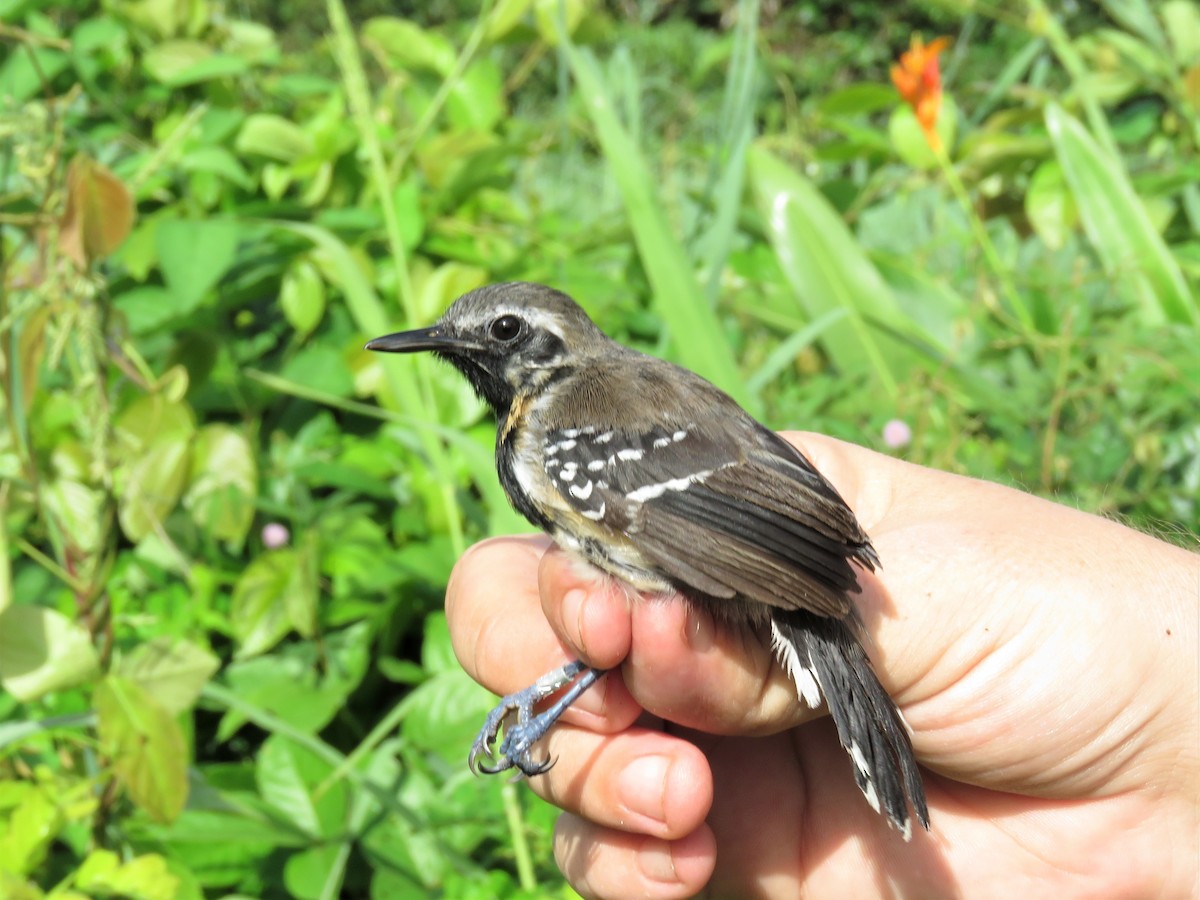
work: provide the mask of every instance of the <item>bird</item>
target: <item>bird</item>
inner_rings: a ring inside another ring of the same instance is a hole
[[[365,349],[395,353],[431,352],[458,370],[497,417],[496,464],[501,485],[514,508],[566,551],[644,595],[678,594],[710,613],[721,627],[747,628],[769,644],[797,690],[797,701],[815,709],[824,699],[858,787],[871,807],[909,841],[914,817],[929,830],[928,804],[906,721],[878,678],[863,645],[864,627],[851,596],[861,592],[860,573],[880,567],[878,554],[847,503],[799,450],[752,417],[730,396],[692,371],[625,346],[607,336],[570,296],[548,286],[527,282],[507,282],[480,287],[456,299],[433,325],[374,338]],[[553,763],[535,758],[535,744],[574,701],[606,672],[575,660],[500,700],[473,743],[468,761],[471,770],[492,773],[514,768],[528,778],[544,773]],[[561,695],[540,713],[536,707],[561,690]]]

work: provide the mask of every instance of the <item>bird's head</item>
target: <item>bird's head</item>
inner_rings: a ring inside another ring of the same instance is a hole
[[[536,394],[560,372],[583,361],[611,341],[569,296],[540,284],[517,282],[484,286],[457,299],[433,326],[383,336],[368,342],[365,349],[400,353],[429,351],[455,365],[499,416],[507,411],[515,398]]]

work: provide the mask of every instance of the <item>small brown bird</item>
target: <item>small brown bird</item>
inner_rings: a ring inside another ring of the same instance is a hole
[[[825,699],[858,784],[869,803],[907,838],[911,835],[910,805],[923,827],[930,827],[922,782],[904,721],[876,676],[859,640],[861,623],[849,595],[860,592],[856,568],[875,569],[879,558],[846,502],[799,451],[747,414],[727,395],[691,371],[627,348],[607,337],[570,297],[541,284],[511,283],[483,287],[458,299],[434,326],[373,339],[366,349],[393,352],[431,351],[460,370],[499,418],[496,457],[500,481],[514,507],[566,549],[643,593],[679,592],[727,625],[752,628],[768,641],[797,687],[798,699],[814,709]],[[543,773],[551,763],[533,759],[533,745],[580,694],[605,673],[575,661],[507,698],[490,714],[469,755],[473,770],[483,754],[497,760],[490,773],[513,767],[530,776]],[[570,684],[570,688],[549,708],[534,716],[534,705]],[[502,727],[505,733],[496,758],[491,751]]]

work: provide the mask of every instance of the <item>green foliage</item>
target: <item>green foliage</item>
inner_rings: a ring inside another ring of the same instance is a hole
[[[470,540],[527,527],[508,508],[492,471],[492,423],[454,373],[431,362],[370,357],[364,339],[434,319],[457,295],[492,280],[544,280],[577,296],[613,336],[705,371],[779,428],[813,428],[878,447],[889,419],[912,426],[907,459],[1010,483],[1192,542],[1200,526],[1200,360],[1197,356],[1200,209],[1199,18],[1188,0],[1109,2],[1067,18],[1034,0],[996,22],[940,4],[795,3],[759,13],[758,3],[624,4],[625,20],[588,1],[497,0],[481,15],[468,3],[372,5],[353,23],[339,0],[220,7],[211,2],[0,3],[0,381],[0,897],[569,897],[552,864],[553,810],[527,791],[468,775],[465,751],[492,699],[456,663],[439,603],[453,561]],[[917,29],[958,36],[946,58],[941,155],[887,82],[887,65]]]

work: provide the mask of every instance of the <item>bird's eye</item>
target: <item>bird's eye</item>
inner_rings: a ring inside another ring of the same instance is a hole
[[[503,342],[509,342],[517,338],[522,329],[522,321],[514,315],[503,315],[492,322],[489,330],[492,338]]]

